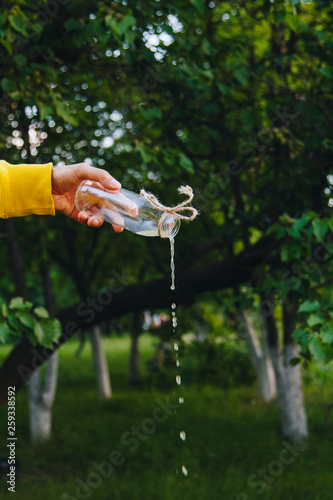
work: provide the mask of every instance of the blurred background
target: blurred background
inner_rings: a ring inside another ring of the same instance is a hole
[[[0,495],[7,497],[7,385],[16,387],[16,455],[18,462],[15,491],[19,499],[166,499],[331,499],[333,311],[332,305],[333,203],[332,145],[333,7],[329,1],[272,0],[238,1],[181,0],[111,1],[25,0],[3,2],[0,13],[1,158],[13,164],[53,162],[54,166],[84,162],[108,170],[127,189],[137,192],[142,188],[157,195],[163,204],[174,205],[183,200],[176,190],[181,185],[191,185],[195,194],[193,204],[201,213],[193,223],[183,223],[175,241],[176,291],[170,292],[170,246],[167,240],[141,237],[126,231],[116,235],[108,224],[94,231],[58,214],[54,217],[28,217],[1,221],[0,248],[1,269],[0,376]],[[26,316],[24,300],[36,305],[41,322]],[[61,330],[46,321],[47,314],[60,320]],[[172,324],[171,303],[176,303],[177,325]]]

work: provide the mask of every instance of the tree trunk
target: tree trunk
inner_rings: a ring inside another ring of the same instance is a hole
[[[135,314],[133,320],[131,331],[131,346],[129,358],[129,383],[132,385],[138,385],[140,382],[140,376],[138,363],[139,361],[139,356],[138,341],[140,333],[141,327],[141,314]]]
[[[291,318],[284,307],[284,348],[282,353],[280,349],[278,338],[278,331],[273,313],[266,317],[265,320],[268,338],[268,343],[270,351],[276,379],[277,390],[282,426],[282,435],[289,438],[306,438],[308,435],[307,421],[303,398],[300,365],[294,366],[290,365],[290,360],[296,356],[298,351],[296,346],[292,342],[291,334],[293,330]]]
[[[103,348],[102,339],[101,329],[99,325],[95,325],[91,330],[91,335],[90,335],[92,346],[93,358],[96,377],[98,394],[101,399],[110,399],[112,395],[111,383],[110,382],[109,371],[106,356]]]
[[[261,345],[260,345],[257,334],[254,328],[252,320],[246,311],[241,311],[240,309],[239,313],[244,329],[245,335],[251,358],[257,377],[259,393],[264,400],[264,401],[268,402],[272,400],[276,397],[276,389],[275,376],[269,351],[267,348],[266,335],[262,332],[261,338]]]
[[[31,440],[33,444],[36,444],[48,441],[51,435],[52,421],[52,407],[56,391],[58,367],[58,352],[55,352],[51,357],[47,363],[44,387],[44,392],[42,389],[40,370],[38,369],[33,373],[29,381],[29,398],[30,420],[30,430]]]
[[[57,386],[58,368],[58,352],[54,352],[47,363],[43,390],[42,385],[42,380],[39,368],[34,372],[29,381],[29,398],[30,420],[30,432],[32,443],[35,444],[48,441],[51,436],[52,422],[52,408]],[[52,281],[50,276],[49,265],[47,260],[43,255],[41,263],[41,272],[43,289],[46,307],[51,317],[55,317],[55,299],[53,291]]]

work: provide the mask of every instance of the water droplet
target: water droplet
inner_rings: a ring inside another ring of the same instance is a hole
[[[184,398],[183,397],[179,397],[179,403],[182,404],[184,403]]]
[[[174,303],[172,303],[171,307],[172,309],[176,309],[176,304]]]
[[[177,351],[179,350],[179,347],[177,343],[174,343],[174,350]]]
[[[188,472],[185,466],[183,464],[182,468],[182,472],[184,476],[188,476]]]
[[[178,358],[176,361],[176,366],[179,367],[180,366],[180,362]]]
[[[176,377],[176,383],[179,385],[181,385],[181,377],[182,376],[178,375]]]
[[[171,285],[170,288],[171,290],[175,290],[175,285]]]
[[[182,441],[185,441],[186,439],[186,435],[185,431],[180,431],[180,437]]]

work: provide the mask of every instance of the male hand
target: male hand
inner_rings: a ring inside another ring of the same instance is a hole
[[[55,209],[68,217],[72,218],[84,225],[95,228],[100,227],[103,223],[103,219],[83,211],[79,212],[75,205],[75,198],[76,190],[83,180],[90,180],[99,182],[105,189],[113,191],[117,191],[121,188],[121,184],[106,171],[102,169],[96,168],[83,163],[67,166],[61,166],[52,168],[52,193]],[[121,227],[113,225],[113,229],[117,232],[124,230]]]

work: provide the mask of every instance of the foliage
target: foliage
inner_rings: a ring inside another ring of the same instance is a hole
[[[40,344],[46,347],[52,347],[54,342],[58,341],[62,332],[61,326],[58,320],[50,318],[48,312],[44,307],[38,306],[34,306],[32,302],[25,301],[20,297],[14,297],[9,302],[0,298],[0,344],[12,343],[16,343],[20,340],[22,336],[28,338],[33,345]]]
[[[17,5],[4,7],[0,19],[0,72],[2,124],[0,134],[3,145],[1,156],[14,163],[19,161],[64,163],[86,161],[109,170],[129,189],[138,190],[142,186],[158,195],[163,203],[177,202],[176,189],[180,184],[191,184],[195,190],[195,203],[202,215],[195,223],[183,225],[176,242],[177,262],[185,269],[230,258],[266,236],[276,243],[270,256],[241,291],[247,306],[259,308],[262,295],[270,296],[276,304],[286,301],[298,305],[305,300],[329,300],[322,291],[313,297],[312,292],[332,270],[329,261],[310,271],[304,264],[318,239],[328,236],[332,195],[332,122],[329,111],[332,103],[332,5],[329,1],[311,2],[257,0],[252,2],[152,1],[135,3],[114,1],[57,3],[52,12],[47,3],[23,0]],[[114,271],[121,275],[125,272],[126,283],[150,280],[169,271],[169,248],[165,244],[128,234],[113,236],[110,228],[105,227],[95,233],[58,218],[27,225],[27,219],[17,222],[22,240],[26,242],[25,258],[30,270],[37,267],[39,236],[44,233],[48,251],[52,259],[59,309],[115,282]],[[4,270],[0,285],[3,295],[8,294],[8,271]],[[40,295],[40,284],[31,271],[29,279],[36,296]],[[3,244],[0,254],[5,259]]]
[[[211,383],[215,383],[224,388],[239,387],[253,384],[255,377],[249,356],[245,344],[238,339],[231,339],[224,335],[220,337],[219,342],[213,341],[209,337],[204,341],[194,341],[184,347],[182,358],[182,371],[184,374],[184,382],[187,383],[192,380],[198,381],[205,381]]]

